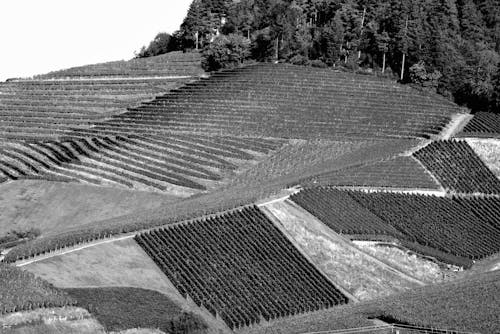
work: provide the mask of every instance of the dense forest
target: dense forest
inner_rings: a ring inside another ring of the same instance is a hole
[[[164,33],[158,35],[148,46],[141,49],[137,57],[146,57],[171,51],[197,49],[204,50],[205,58],[209,59],[205,65],[208,69],[216,69],[247,60],[263,61],[278,60],[299,64],[323,67],[327,66],[394,77],[404,83],[411,83],[439,93],[475,111],[482,110],[500,112],[500,2],[495,0],[250,0],[194,0],[179,30],[171,35]]]

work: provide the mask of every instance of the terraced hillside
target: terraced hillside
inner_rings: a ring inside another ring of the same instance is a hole
[[[430,95],[375,77],[282,64],[261,64],[217,73],[207,79],[192,83],[141,105],[94,126],[101,131],[125,133],[129,131],[156,133],[179,131],[288,138],[326,138],[427,137],[437,134],[449,123],[451,115],[464,111],[452,103],[434,95]]]
[[[178,192],[204,190],[221,180],[226,174],[231,173],[246,161],[252,160],[281,146],[281,140],[273,140],[232,137],[187,136],[179,134],[161,137],[151,136],[116,136],[68,138],[58,141],[14,142],[0,146],[0,180],[43,179],[69,182],[73,181],[94,184],[145,190]],[[179,186],[183,189],[176,190]]]
[[[361,250],[352,240],[376,240],[399,249],[401,259],[417,253],[421,269],[431,260],[439,276],[454,264],[465,268],[500,251],[498,180],[464,141],[436,141],[454,128],[456,116],[465,110],[444,99],[378,77],[282,64],[257,64],[218,73],[196,81],[168,81],[190,67],[170,61],[168,57],[93,65],[51,73],[32,80],[7,82],[10,93],[0,95],[0,111],[8,116],[0,125],[0,187],[14,185],[19,182],[83,183],[85,188],[146,194],[130,205],[139,211],[123,210],[127,215],[107,214],[100,220],[93,219],[54,223],[35,240],[21,243],[5,255],[4,262],[36,268],[34,272],[67,288],[87,288],[98,280],[107,287],[130,285],[142,288],[150,283],[137,263],[146,258],[169,288],[160,292],[189,306],[224,332],[249,332],[288,320],[341,308],[340,304],[404,291],[428,283],[414,277],[428,277],[407,260],[405,272]],[[278,213],[283,201],[293,206],[295,217],[284,224]],[[366,324],[368,316],[356,314],[341,321]],[[136,252],[136,257],[116,245],[126,241]],[[120,201],[109,196],[107,211]],[[320,266],[305,250],[323,258]],[[321,234],[307,233],[313,222]],[[416,192],[436,193],[443,197],[412,194]],[[12,193],[30,197],[29,189]],[[121,253],[122,262],[110,263]],[[286,200],[290,198],[310,213]],[[296,240],[306,240],[302,249]],[[84,279],[73,277],[83,273]]]
[[[335,231],[343,234],[352,235],[356,238],[377,240],[382,236],[388,236],[399,240],[403,245],[416,251],[436,258],[444,262],[453,263],[467,266],[467,262],[494,254],[500,251],[500,237],[498,226],[494,221],[498,216],[498,198],[460,198],[452,199],[445,197],[376,192],[372,193],[357,191],[342,191],[330,187],[309,189],[292,196],[292,199]]]
[[[474,116],[471,121],[469,121],[461,132],[456,137],[468,137],[491,138],[498,138],[500,135],[500,115],[495,113],[481,112],[477,112]]]
[[[352,166],[336,171],[320,174],[302,182],[303,185],[326,185],[387,188],[412,189],[429,189],[438,190],[439,186],[430,174],[417,160],[410,156],[397,156],[390,159],[356,166]]]
[[[500,194],[500,181],[465,141],[448,140],[450,141],[435,141],[414,153],[414,156],[421,161],[424,166],[431,172],[448,191],[460,193],[469,193]]]
[[[170,53],[157,56],[145,58],[135,59],[128,61],[116,61],[82,66],[56,71],[41,75],[35,76],[35,79],[51,79],[74,78],[98,78],[107,77],[105,78],[150,77],[190,76],[202,76],[204,73],[200,66],[201,58],[199,53],[168,52]]]
[[[199,54],[174,54],[142,59],[92,65],[39,76],[35,79],[15,79],[0,84],[0,140],[30,140],[57,139],[71,129],[89,129],[93,123],[105,120],[112,115],[123,112],[127,108],[166,92],[204,75],[200,65]]]

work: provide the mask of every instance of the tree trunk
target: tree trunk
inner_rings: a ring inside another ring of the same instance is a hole
[[[401,75],[400,79],[403,80],[404,74],[405,62],[406,58],[406,54],[404,52],[402,62]]]
[[[276,53],[275,55],[277,61],[279,58],[279,39],[277,36],[276,41]]]
[[[383,62],[382,73],[386,72],[385,71],[386,61],[386,54],[384,51],[383,56]]]

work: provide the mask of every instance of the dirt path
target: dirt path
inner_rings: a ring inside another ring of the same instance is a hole
[[[442,139],[444,140],[449,139],[461,131],[470,120],[471,118],[472,120],[473,115],[467,114],[458,114],[453,116],[451,121],[445,129],[438,135],[438,139]]]

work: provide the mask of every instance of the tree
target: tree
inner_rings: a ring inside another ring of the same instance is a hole
[[[492,78],[492,96],[491,96],[489,109],[491,112],[500,113],[500,62],[497,66],[497,70],[493,77]]]
[[[390,38],[388,34],[385,30],[381,32],[383,33],[376,33],[375,35],[377,46],[378,51],[382,53],[383,55],[382,73],[386,72],[385,71],[386,65],[386,53],[388,52],[389,48],[389,46]]]
[[[141,58],[159,55],[176,50],[176,44],[175,39],[170,35],[166,33],[159,33],[152,42],[151,41],[148,47],[142,47],[140,51],[136,57]]]
[[[202,67],[207,71],[214,71],[225,68],[231,68],[239,66],[245,60],[250,56],[250,41],[247,39],[237,34],[231,34],[229,35],[220,35],[215,38],[214,41],[205,47],[202,54]]]

